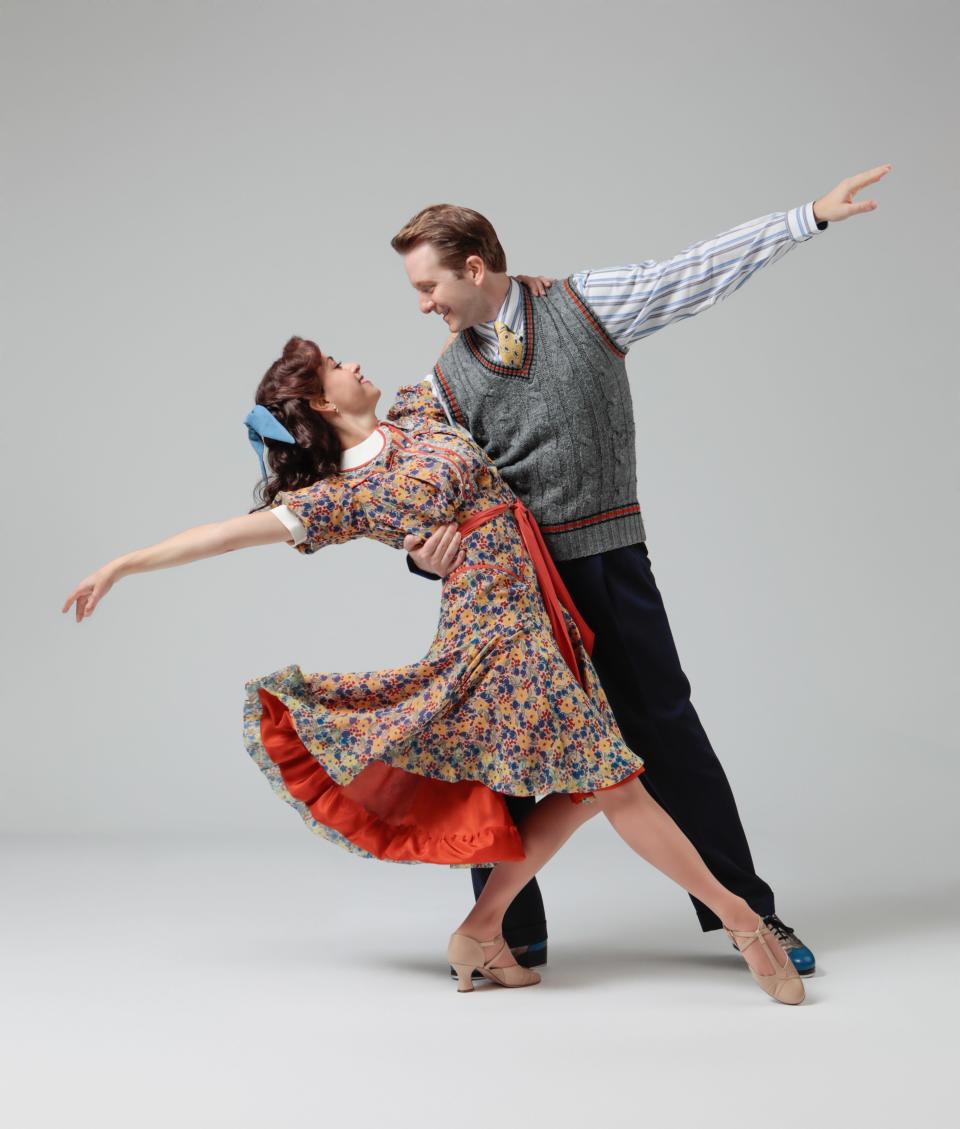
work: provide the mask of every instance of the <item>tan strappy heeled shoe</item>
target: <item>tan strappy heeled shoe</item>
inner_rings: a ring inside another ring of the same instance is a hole
[[[805,993],[803,983],[788,954],[784,953],[784,964],[776,958],[764,935],[769,935],[769,930],[762,919],[758,917],[758,928],[752,931],[732,930],[724,926],[724,931],[742,954],[754,941],[759,941],[765,952],[773,972],[767,974],[761,973],[748,964],[751,974],[764,991],[780,1003],[795,1005],[804,1001]],[[740,944],[738,939],[743,939],[746,943]]]
[[[447,954],[449,962],[456,972],[458,979],[458,992],[473,992],[472,974],[475,968],[486,978],[504,987],[513,988],[531,986],[540,982],[540,975],[532,970],[516,965],[493,967],[493,963],[507,947],[501,934],[487,941],[480,941],[462,934],[456,933],[450,937]],[[494,948],[492,955],[486,957],[485,949]]]

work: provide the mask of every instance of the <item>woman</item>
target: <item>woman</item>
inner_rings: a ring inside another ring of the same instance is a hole
[[[106,564],[73,589],[62,610],[75,606],[77,623],[89,617],[116,580],[135,573],[177,565],[245,547],[286,540],[307,555],[326,545],[366,536],[401,549],[406,535],[425,536],[442,523],[460,527],[462,562],[444,581],[438,632],[425,658],[404,668],[361,674],[305,674],[295,665],[246,684],[245,737],[248,751],[277,791],[314,831],[352,851],[376,858],[461,865],[497,864],[481,895],[450,940],[448,952],[461,991],[471,991],[473,970],[506,987],[537,984],[538,973],[518,966],[501,935],[503,915],[516,894],[582,823],[601,810],[628,845],[716,912],[762,988],[781,1003],[800,1003],[805,991],[792,963],[754,912],[713,877],[689,841],[639,782],[644,762],[624,744],[587,654],[592,641],[550,563],[531,517],[466,431],[448,423],[427,384],[404,387],[383,423],[374,415],[380,393],[355,363],[340,364],[309,341],[293,337],[262,380],[246,423],[264,472],[259,509],[244,516],[191,529]],[[512,821],[503,796],[547,794],[518,829]]]

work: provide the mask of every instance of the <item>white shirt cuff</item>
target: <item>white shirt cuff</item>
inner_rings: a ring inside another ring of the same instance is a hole
[[[300,520],[294,512],[283,504],[270,510],[273,515],[284,525],[292,537],[294,546],[298,546],[307,540],[306,531]]]
[[[806,241],[819,231],[814,215],[813,207],[814,201],[786,212],[788,229],[792,238],[798,242]]]

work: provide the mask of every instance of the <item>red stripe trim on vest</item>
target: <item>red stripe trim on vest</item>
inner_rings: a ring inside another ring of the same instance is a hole
[[[440,382],[455,419],[462,426],[466,427],[465,419],[446,379],[443,374],[441,366],[438,362],[434,367],[434,372]]]
[[[638,502],[632,504],[567,522],[555,524],[540,524],[541,533],[550,534],[562,533],[608,521],[635,514],[640,514],[640,507]]]
[[[619,359],[623,359],[626,354],[620,350],[597,320],[591,310],[587,307],[571,285],[569,279],[564,279],[563,284],[566,292],[590,326],[594,329],[608,349]]]

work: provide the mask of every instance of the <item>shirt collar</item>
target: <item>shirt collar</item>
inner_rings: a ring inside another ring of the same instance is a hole
[[[523,296],[519,283],[511,277],[509,281],[509,287],[503,303],[494,321],[502,321],[513,333],[519,334],[523,328],[522,300]],[[493,323],[487,323],[492,327]]]
[[[360,443],[341,451],[340,460],[340,470],[351,470],[370,462],[384,449],[388,441],[388,434],[379,427]]]

